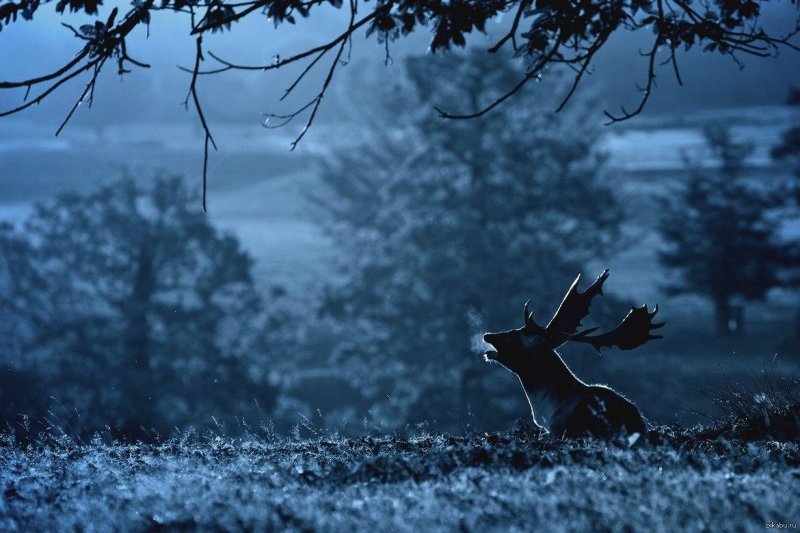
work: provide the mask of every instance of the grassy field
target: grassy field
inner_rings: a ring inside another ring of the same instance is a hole
[[[0,531],[256,530],[384,531],[645,530],[764,530],[767,523],[800,523],[800,450],[796,432],[759,439],[746,438],[731,425],[725,431],[660,427],[643,436],[610,443],[587,441],[560,442],[539,435],[527,427],[520,426],[508,432],[455,436],[428,434],[407,438],[392,436],[345,439],[330,437],[304,441],[253,435],[238,439],[190,435],[153,445],[102,442],[99,438],[85,444],[54,438],[25,447],[6,438],[0,453]],[[800,410],[793,410],[796,425]]]

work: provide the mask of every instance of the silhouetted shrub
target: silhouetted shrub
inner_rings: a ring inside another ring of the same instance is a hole
[[[718,409],[718,414],[712,417],[713,426],[698,433],[699,438],[714,438],[723,437],[747,440],[764,440],[795,441],[800,438],[800,377],[796,376],[787,377],[777,373],[774,367],[770,366],[759,371],[750,368],[747,382],[737,381],[723,374],[718,377],[715,384],[703,391]]]

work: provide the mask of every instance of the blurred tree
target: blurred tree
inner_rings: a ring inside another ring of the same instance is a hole
[[[800,125],[795,125],[782,133],[780,143],[773,147],[771,153],[773,159],[787,163],[792,170],[795,179],[788,186],[794,199],[793,211],[790,215],[796,219],[800,218]],[[797,347],[800,342],[800,310],[798,310],[795,319],[794,330],[789,338],[785,340],[781,347],[783,352],[793,352],[799,355]],[[787,102],[788,105],[800,108],[800,89],[794,87],[790,92]],[[795,271],[791,281],[795,289],[800,287],[800,256],[795,263]]]
[[[233,237],[216,231],[179,178],[160,178],[146,186],[128,178],[86,195],[64,193],[54,201],[38,205],[20,230],[5,224],[0,232],[0,309],[16,323],[17,367],[36,374],[46,385],[39,388],[79,415],[83,432],[107,426],[124,437],[152,437],[150,431],[165,432],[187,424],[203,424],[238,414],[257,401],[262,409],[270,409],[275,396],[261,371],[269,320],[250,276],[252,262]]]
[[[389,43],[425,26],[432,30],[431,51],[438,52],[464,46],[471,33],[485,32],[488,22],[511,14],[489,52],[508,51],[525,59],[526,67],[497,87],[492,97],[472,106],[468,99],[443,103],[442,117],[469,118],[480,116],[501,104],[557,65],[569,65],[573,70],[572,84],[562,87],[561,99],[553,102],[555,108],[564,105],[587,72],[591,72],[596,55],[617,35],[636,31],[648,36],[645,47],[633,39],[633,51],[643,55],[644,82],[638,104],[615,114],[605,112],[611,122],[626,119],[641,113],[655,87],[657,65],[666,65],[682,85],[678,57],[692,49],[724,55],[741,65],[740,56],[759,58],[776,56],[781,49],[798,50],[796,35],[800,17],[788,5],[786,10],[796,23],[785,32],[764,26],[762,9],[767,0],[715,0],[695,5],[691,2],[656,0],[534,0],[381,0],[359,7],[357,0],[243,0],[135,0],[126,12],[120,13],[118,6],[100,16],[101,0],[61,0],[55,3],[36,0],[0,0],[0,29],[21,19],[32,20],[45,5],[53,5],[56,13],[79,12],[100,17],[75,27],[64,24],[77,40],[76,53],[62,64],[29,79],[0,82],[0,89],[25,91],[21,104],[0,112],[0,116],[16,113],[39,103],[67,82],[83,75],[87,82],[61,127],[65,125],[82,101],[91,102],[98,77],[109,62],[119,74],[150,66],[133,57],[128,38],[137,27],[149,31],[151,18],[177,14],[186,22],[185,35],[195,41],[195,56],[186,104],[191,100],[205,133],[205,157],[207,161],[209,146],[216,147],[197,92],[198,75],[239,69],[260,72],[280,69],[292,64],[304,65],[281,99],[291,95],[311,69],[322,68],[324,75],[319,89],[310,100],[298,102],[289,114],[271,116],[280,125],[302,115],[307,123],[296,139],[297,144],[313,121],[338,67],[346,62],[353,36],[361,31],[376,35],[389,59]],[[323,6],[347,10],[347,20],[342,16],[342,30],[328,40],[288,56],[274,55],[274,59],[262,65],[246,65],[228,61],[204,50],[203,37],[231,29],[233,24],[245,19],[264,19],[277,27],[323,11]],[[484,59],[487,64],[510,60],[511,55],[494,54]],[[200,68],[205,60],[215,61],[210,69]]]
[[[797,180],[793,183],[793,187],[798,203],[800,203],[800,125],[795,125],[782,133],[781,139],[780,143],[773,147],[771,153],[772,157],[776,160],[785,162],[789,164]],[[800,107],[800,89],[793,88],[787,100],[787,104],[791,106]]]
[[[523,302],[533,295],[538,312],[553,312],[564,290],[589,259],[597,259],[614,248],[623,214],[603,171],[604,156],[598,149],[599,129],[587,125],[584,105],[555,115],[542,95],[552,93],[550,86],[535,95],[520,95],[525,104],[516,109],[504,108],[473,123],[455,122],[442,125],[429,109],[442,102],[479,104],[497,96],[497,88],[520,74],[510,63],[494,61],[475,49],[466,54],[435,58],[410,58],[405,64],[405,79],[379,98],[392,106],[381,119],[371,108],[361,143],[327,160],[322,177],[323,187],[315,196],[322,212],[320,223],[343,249],[343,283],[330,289],[324,308],[347,338],[335,352],[335,359],[379,398],[388,394],[401,419],[440,419],[468,411],[500,419],[500,413],[525,413],[508,390],[492,393],[477,390],[486,375],[496,382],[503,380],[482,366],[480,334],[487,329],[521,325]],[[374,84],[367,91],[380,91]]]
[[[780,270],[791,265],[796,255],[795,247],[781,238],[779,212],[785,201],[784,191],[747,178],[744,174],[744,161],[753,153],[753,145],[735,142],[728,128],[712,124],[703,131],[712,159],[720,163],[716,171],[706,170],[697,162],[687,161],[688,180],[682,190],[663,200],[664,213],[660,222],[660,231],[666,244],[660,253],[661,263],[680,272],[680,280],[666,288],[675,293],[699,294],[710,299],[714,305],[716,329],[721,336],[741,331],[744,327],[743,302],[764,298],[768,290],[781,285]]]

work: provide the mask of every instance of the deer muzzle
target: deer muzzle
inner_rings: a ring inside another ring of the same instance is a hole
[[[499,333],[488,333],[484,335],[483,339],[485,343],[493,347],[495,349],[488,349],[484,354],[484,358],[487,360],[496,360],[497,358],[498,352],[502,347],[504,335]]]

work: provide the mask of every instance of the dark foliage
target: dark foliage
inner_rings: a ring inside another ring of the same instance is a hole
[[[744,380],[736,380],[722,373],[716,377],[712,385],[704,388],[704,393],[717,409],[717,413],[711,415],[712,426],[700,432],[702,438],[717,438],[721,437],[744,440],[755,440],[772,439],[780,441],[797,441],[800,437],[800,375],[784,375],[774,364],[757,371],[750,367]]]
[[[22,414],[73,434],[85,434],[108,426],[113,433],[129,438],[152,438],[154,433],[169,433],[177,426],[211,423],[214,416],[221,420],[256,408],[270,409],[275,397],[263,373],[270,316],[265,311],[250,274],[252,262],[233,237],[214,230],[179,178],[158,178],[146,187],[128,178],[86,195],[65,194],[51,202],[40,204],[21,230],[5,225],[0,236],[0,303],[6,327],[13,327],[16,345],[4,350],[3,380],[14,386],[3,388],[5,422],[16,425]],[[36,383],[29,390],[24,382]]]
[[[722,437],[745,440],[760,440],[767,439],[781,441],[797,440],[800,436],[800,403],[777,405],[754,397],[745,399],[735,397],[734,401],[747,403],[737,407],[736,411],[732,411],[729,417],[721,420],[712,428],[701,434],[707,437]]]
[[[655,87],[657,65],[668,64],[681,84],[678,55],[693,49],[726,55],[739,63],[739,56],[769,57],[777,54],[781,48],[798,49],[795,39],[796,28],[787,35],[778,35],[761,25],[762,0],[717,0],[696,5],[677,0],[605,0],[581,1],[523,0],[378,0],[360,13],[356,0],[348,1],[349,20],[341,33],[328,41],[264,65],[240,65],[203,50],[203,35],[232,29],[239,20],[263,17],[276,26],[295,23],[297,17],[309,17],[326,6],[345,7],[343,0],[250,0],[242,2],[216,0],[135,0],[128,12],[118,17],[118,9],[77,29],[65,24],[81,43],[72,59],[57,69],[34,78],[0,83],[0,89],[22,88],[38,92],[18,106],[0,113],[2,117],[34,106],[65,83],[84,74],[89,78],[79,98],[60,127],[64,126],[83,100],[91,101],[98,76],[108,61],[116,63],[119,74],[149,66],[129,55],[127,44],[131,32],[170,12],[185,15],[187,37],[195,39],[196,54],[186,105],[191,99],[205,134],[205,161],[207,165],[209,146],[216,148],[196,90],[199,75],[235,69],[259,71],[274,70],[296,62],[305,65],[284,96],[291,94],[309,71],[322,64],[327,71],[317,95],[290,114],[272,116],[280,126],[302,115],[307,122],[294,144],[302,138],[316,116],[324,95],[353,35],[362,30],[384,43],[389,60],[389,42],[424,27],[432,30],[431,50],[438,52],[465,45],[470,34],[484,31],[487,23],[505,13],[513,17],[507,32],[489,51],[510,50],[525,60],[525,69],[495,85],[496,94],[485,102],[457,105],[447,102],[440,115],[449,118],[476,118],[498,106],[557,65],[568,65],[574,72],[571,84],[563,88],[553,108],[562,109],[592,65],[595,57],[615,35],[627,32],[650,32],[650,45],[641,53],[648,59],[639,103],[632,110],[621,108],[619,113],[605,112],[611,122],[627,119],[641,112]],[[22,18],[30,21],[46,2],[38,0],[0,1],[0,29]],[[54,9],[97,15],[101,0],[58,0]],[[208,57],[215,61],[217,68],[206,71],[200,66]],[[489,61],[502,64],[510,59],[501,53]]]
[[[710,126],[703,132],[714,161],[720,166],[715,170],[703,170],[698,164],[686,163],[689,176],[683,188],[664,198],[660,231],[666,243],[659,256],[664,265],[680,273],[680,279],[666,288],[673,292],[699,294],[711,300],[715,307],[717,332],[724,334],[744,329],[742,302],[762,299],[770,289],[785,284],[781,273],[794,264],[798,257],[798,243],[786,241],[781,235],[780,208],[784,206],[787,197],[782,187],[772,187],[746,176],[743,163],[752,152],[752,146],[734,141],[729,128]],[[737,317],[735,305],[740,311]]]

